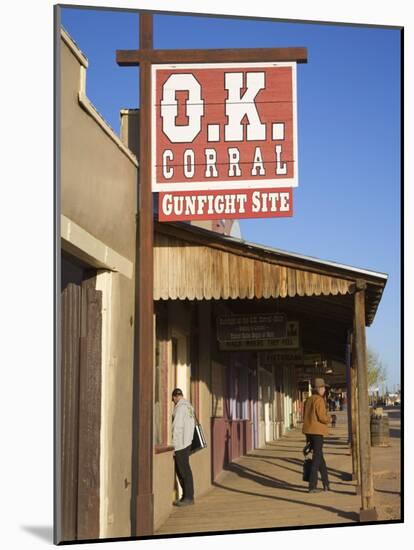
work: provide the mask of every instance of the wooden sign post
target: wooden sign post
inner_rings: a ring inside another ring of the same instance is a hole
[[[117,50],[116,59],[119,66],[140,66],[140,89],[139,174],[137,204],[135,292],[134,362],[133,415],[133,444],[131,530],[133,536],[147,536],[153,534],[154,515],[152,478],[153,474],[153,378],[154,374],[153,277],[153,217],[151,147],[152,130],[151,123],[151,64],[266,62],[286,62],[307,63],[307,49],[303,47],[293,48],[238,49],[166,50],[153,50],[153,15],[149,12],[140,12],[140,50]]]

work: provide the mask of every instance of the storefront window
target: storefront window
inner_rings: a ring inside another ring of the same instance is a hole
[[[248,419],[248,375],[247,368],[243,368],[243,366],[234,366],[230,369],[231,411],[233,420],[243,420]]]

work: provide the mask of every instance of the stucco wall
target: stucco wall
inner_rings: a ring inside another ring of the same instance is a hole
[[[80,104],[78,96],[84,78],[82,61],[65,38],[61,43],[61,213],[112,251],[133,263],[135,259],[135,207],[137,168],[133,161],[106,132],[105,123],[92,117]],[[115,271],[99,270],[97,278],[97,289],[102,291],[103,304],[102,315],[102,396],[101,419],[100,503],[100,537],[130,537],[132,415],[134,284],[133,272],[128,276]],[[79,240],[77,246],[71,246],[71,253],[83,258],[82,244]],[[63,240],[63,246],[71,245]]]
[[[172,503],[175,497],[174,476],[174,465],[173,452],[169,451],[154,455],[153,476],[154,502],[154,530],[156,530],[166,521],[172,510]]]
[[[133,352],[133,327],[130,321],[133,316],[133,281],[119,274],[110,272],[99,272],[97,279],[97,288],[103,291],[103,320],[102,411],[101,446],[101,494],[100,537],[130,536],[131,463],[132,443],[132,394],[133,378],[132,374]]]
[[[92,116],[81,107],[78,97],[81,87],[81,65],[65,42],[61,42],[61,212],[94,236],[130,260],[134,260],[135,207],[137,168],[131,160],[102,129]]]

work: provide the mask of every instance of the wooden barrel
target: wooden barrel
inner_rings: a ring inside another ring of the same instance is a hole
[[[370,422],[371,446],[385,447],[389,446],[389,420],[388,416],[379,416],[373,415]]]

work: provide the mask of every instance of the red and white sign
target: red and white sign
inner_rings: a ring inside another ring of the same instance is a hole
[[[159,221],[166,221],[191,220],[200,219],[207,220],[276,217],[291,217],[293,213],[293,193],[291,188],[278,188],[276,189],[268,189],[224,190],[160,193],[159,198]]]
[[[280,188],[281,192],[298,184],[297,163],[296,97],[296,63],[237,63],[233,64],[195,64],[171,66],[152,65],[152,140],[152,188],[154,192],[179,192],[191,195],[193,191],[233,191],[236,196],[250,189],[256,189],[265,194],[269,189]],[[272,214],[268,208],[267,215],[274,216],[283,211],[273,205]],[[251,193],[247,193],[254,214],[254,198]],[[164,198],[160,195],[160,212]],[[200,218],[201,214],[190,219]]]

